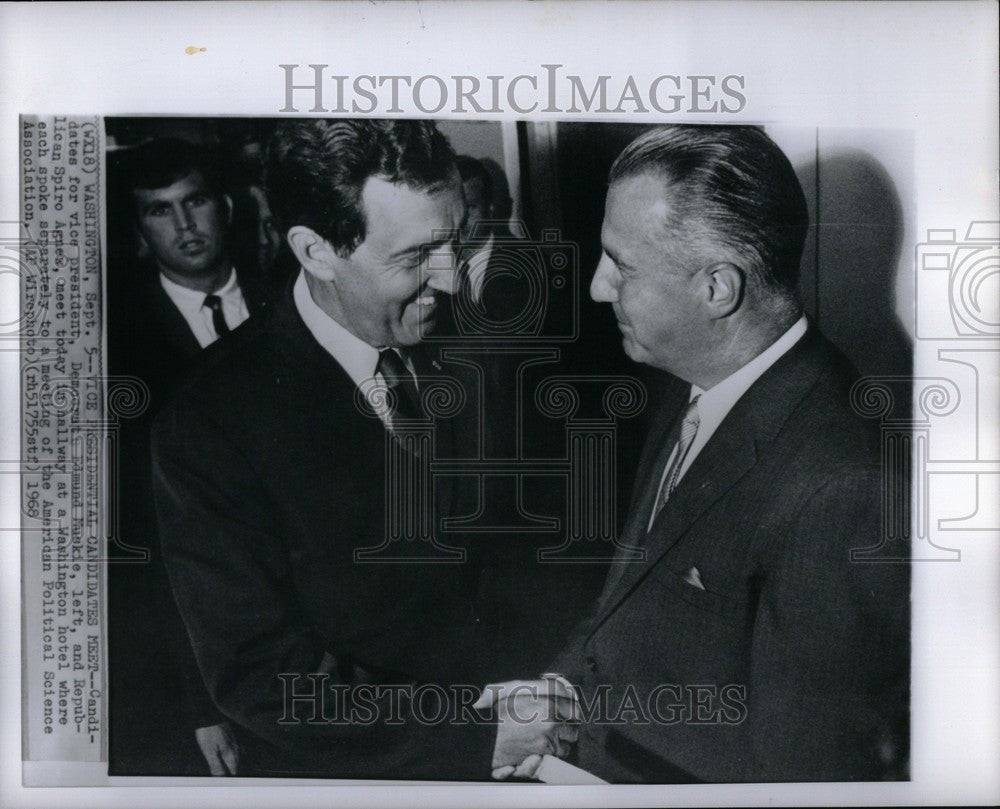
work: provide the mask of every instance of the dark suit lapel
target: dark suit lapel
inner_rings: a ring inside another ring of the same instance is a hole
[[[150,285],[149,292],[151,299],[151,308],[160,324],[159,333],[166,344],[185,358],[193,358],[201,351],[201,347],[180,311],[169,297],[159,282],[159,277],[154,277],[154,283]]]
[[[757,462],[761,447],[774,437],[816,380],[820,371],[821,341],[812,330],[774,364],[737,402],[691,465],[645,536],[646,561],[624,566],[618,579],[603,594],[595,628],[617,607],[699,518],[736,484]],[[651,513],[653,496],[647,491],[642,501],[631,515],[626,536],[630,538],[642,536]],[[655,478],[657,469],[661,470],[670,448],[663,448],[658,468],[643,470]],[[655,492],[657,486],[646,483]]]
[[[646,539],[646,527],[658,486],[659,475],[668,459],[671,447],[667,443],[674,424],[679,417],[690,394],[690,385],[676,378],[672,380],[658,398],[655,415],[651,420],[648,434],[639,459],[632,495],[628,506],[627,517],[609,573],[600,597],[602,604],[608,599],[627,570],[639,564],[633,561],[636,550],[644,548]]]
[[[431,353],[422,344],[410,348],[411,360],[417,375],[417,382],[422,398],[425,394],[428,386],[433,385],[437,378],[451,376],[438,360],[432,358]],[[455,418],[434,418],[433,460],[451,459],[455,457],[456,436]],[[437,478],[435,482],[434,496],[438,515],[450,515],[455,495],[456,477],[452,475],[445,475]],[[436,518],[435,523],[440,527],[440,520]]]

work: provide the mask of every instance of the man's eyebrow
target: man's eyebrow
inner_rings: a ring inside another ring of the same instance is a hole
[[[454,242],[457,238],[458,233],[458,229],[442,231],[437,239],[429,239],[421,243],[402,248],[389,256],[391,260],[418,254],[423,250]]]
[[[144,213],[154,208],[167,204],[164,200],[160,199],[154,199],[144,203],[140,207],[140,211]]]

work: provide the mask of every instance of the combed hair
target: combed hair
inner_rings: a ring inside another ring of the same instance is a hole
[[[181,139],[171,138],[161,138],[148,141],[121,154],[121,166],[122,188],[130,192],[138,189],[149,190],[165,188],[195,172],[202,175],[209,190],[216,194],[224,193],[218,163],[206,148]]]
[[[610,182],[642,174],[660,175],[670,190],[670,200],[679,220],[670,224],[692,228],[692,233],[706,227],[713,241],[722,245],[742,266],[768,288],[794,289],[809,222],[803,190],[787,157],[759,127],[745,126],[670,125],[653,129],[631,142],[611,166]]]
[[[373,177],[421,191],[432,191],[448,183],[455,174],[455,155],[447,140],[432,122],[380,120],[297,119],[279,124],[268,150],[266,183],[272,208],[284,232],[296,225],[306,226],[330,242],[340,255],[349,255],[365,240],[366,224],[361,197],[365,181]]]

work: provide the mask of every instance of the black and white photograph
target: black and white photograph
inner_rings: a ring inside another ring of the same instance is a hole
[[[570,760],[610,783],[873,780],[908,777],[909,561],[904,539],[886,540],[881,519],[903,503],[883,502],[878,427],[856,404],[860,375],[906,374],[911,350],[891,310],[902,212],[893,178],[869,151],[831,148],[797,169],[760,126],[547,125],[552,183],[534,177],[538,148],[515,151],[521,219],[514,219],[501,125],[377,119],[109,119],[109,371],[144,386],[150,405],[120,431],[119,561],[109,560],[110,767],[113,774],[245,775],[452,779],[530,777],[546,756]],[[823,143],[822,131],[791,133],[791,143]],[[854,352],[854,362],[823,333],[824,322]],[[849,213],[865,224],[868,244],[859,249]]]
[[[997,16],[987,3],[677,3],[426,3],[151,3],[144,6],[120,4],[122,26],[73,45],[105,82],[17,92],[4,105],[3,163],[18,180],[4,193],[0,257],[12,282],[0,339],[15,412],[0,457],[11,496],[12,619],[21,629],[3,680],[6,691],[4,790],[13,805],[356,805],[511,806],[990,803],[1000,787],[988,763],[1000,743],[996,714],[1000,218],[997,187],[997,47],[979,39]],[[2,14],[27,38],[44,15],[90,32],[113,6],[97,3]],[[4,46],[3,63],[24,66],[25,43]],[[905,70],[900,58],[919,41],[924,59]]]

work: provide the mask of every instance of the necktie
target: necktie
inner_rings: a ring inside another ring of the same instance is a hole
[[[379,352],[379,357],[376,367],[376,372],[382,375],[393,394],[393,408],[389,418],[393,422],[400,420],[417,420],[421,418],[421,412],[419,395],[414,378],[397,352],[392,349],[384,349]]]
[[[212,311],[212,316],[213,326],[218,337],[221,337],[231,332],[224,318],[221,299],[218,295],[212,294],[208,294],[205,299],[203,305]]]
[[[677,484],[682,466],[699,428],[700,418],[697,407],[698,395],[689,404],[683,416],[680,426],[676,447],[662,481],[656,500],[654,512],[654,517],[661,511]]]

